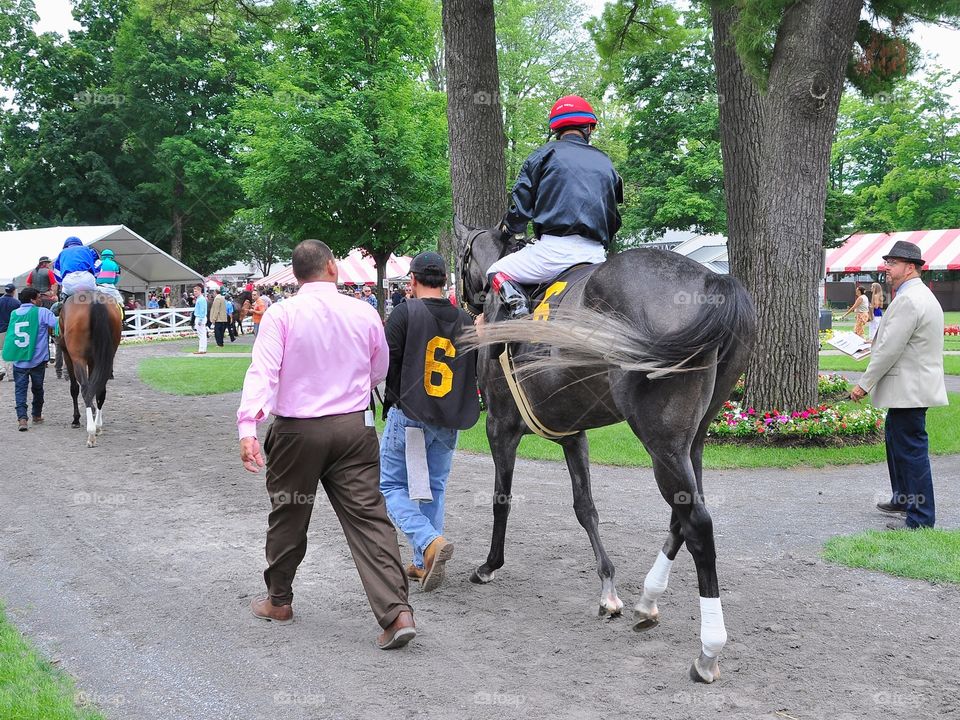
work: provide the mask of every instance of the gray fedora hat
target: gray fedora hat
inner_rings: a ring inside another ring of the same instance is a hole
[[[887,254],[881,257],[885,260],[892,259],[900,259],[910,261],[922,267],[925,263],[919,246],[907,241],[901,240],[896,242]]]

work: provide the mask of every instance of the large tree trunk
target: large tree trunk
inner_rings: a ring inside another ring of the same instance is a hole
[[[385,311],[386,293],[383,287],[385,275],[385,268],[391,254],[390,252],[372,252],[371,255],[375,262],[377,279],[374,294],[377,299],[377,308],[382,320],[385,316]]]
[[[763,110],[762,98],[755,82],[743,66],[735,48],[731,29],[738,16],[738,10],[733,7],[719,7],[715,4],[712,8],[712,17],[714,37],[714,59],[717,77],[724,189],[728,221],[728,253],[731,273],[743,282],[748,290],[755,292],[754,261],[757,249],[755,223],[757,218],[759,177],[762,150]]]
[[[731,11],[714,12],[718,83],[721,95],[721,129],[732,268],[755,295],[759,325],[757,346],[748,366],[745,403],[759,409],[797,410],[816,403],[818,355],[818,287],[830,151],[851,48],[863,0],[810,0],[789,5],[780,24],[766,93],[760,97],[744,83],[751,82],[729,44],[729,24],[734,17]]]
[[[499,85],[493,0],[443,0],[442,13],[448,106],[447,110],[453,207],[454,213],[465,225],[476,227],[492,227],[501,221],[506,208],[504,142],[503,123],[499,98]]]
[[[173,233],[171,241],[171,248],[170,255],[178,260],[182,260],[183,242],[183,216],[179,209],[174,209],[172,219],[172,227]]]

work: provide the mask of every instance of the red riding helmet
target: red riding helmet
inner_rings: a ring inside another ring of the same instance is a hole
[[[549,118],[549,127],[552,132],[571,126],[596,125],[597,119],[592,106],[582,97],[574,95],[562,97],[556,101],[551,110]]]

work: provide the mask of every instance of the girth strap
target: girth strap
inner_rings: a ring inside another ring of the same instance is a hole
[[[510,352],[510,345],[508,342],[499,357],[499,361],[509,388],[519,412],[528,428],[537,435],[548,440],[557,440],[564,437],[575,435],[580,431],[560,432],[551,430],[541,423],[534,413],[528,400],[514,374],[512,354]]]

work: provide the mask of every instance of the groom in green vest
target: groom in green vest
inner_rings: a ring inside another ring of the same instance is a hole
[[[44,400],[44,381],[47,362],[49,358],[49,335],[57,326],[57,319],[49,309],[38,306],[40,294],[35,288],[27,287],[19,293],[20,307],[12,311],[2,350],[3,361],[13,362],[18,430],[28,431],[27,400],[28,386],[32,386],[33,401],[32,406],[33,421],[35,425],[43,422],[42,411]]]

